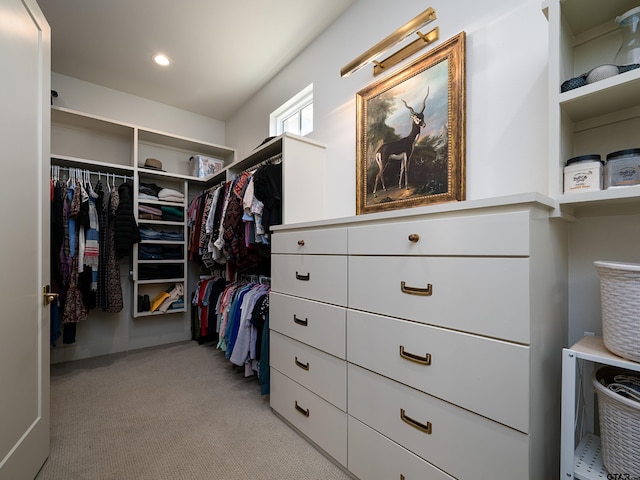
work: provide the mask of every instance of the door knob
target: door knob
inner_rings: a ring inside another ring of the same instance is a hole
[[[54,301],[59,297],[59,294],[57,293],[50,292],[50,287],[49,285],[45,285],[44,287],[43,285],[43,302],[44,306],[46,306],[50,304]]]

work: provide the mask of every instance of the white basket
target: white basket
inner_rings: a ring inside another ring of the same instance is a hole
[[[636,362],[640,362],[640,264],[614,262],[596,261],[594,265],[600,277],[603,340],[606,348],[617,355]]]
[[[626,398],[608,389],[601,383],[602,379],[613,376],[614,372],[621,373],[626,371],[612,367],[603,367],[593,373],[593,384],[598,398],[600,431],[603,463],[610,474],[624,474],[626,478],[640,478],[640,402]]]

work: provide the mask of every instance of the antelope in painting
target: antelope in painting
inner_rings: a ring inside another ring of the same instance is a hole
[[[388,165],[389,161],[393,159],[401,161],[398,188],[402,188],[402,182],[404,177],[404,186],[408,189],[408,174],[409,160],[414,149],[415,143],[422,128],[425,127],[424,116],[424,112],[429,94],[429,88],[422,103],[422,107],[419,114],[403,100],[402,101],[409,111],[412,122],[412,129],[408,136],[398,140],[382,144],[377,150],[375,154],[375,159],[379,170],[375,178],[373,193],[375,195],[379,181],[384,191],[386,191],[383,175],[384,171]]]

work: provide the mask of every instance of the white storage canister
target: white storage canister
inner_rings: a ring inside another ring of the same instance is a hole
[[[606,188],[613,187],[635,185],[640,184],[640,148],[633,148],[610,153],[607,156],[607,162],[605,168],[605,184]]]
[[[603,162],[599,154],[590,154],[574,157],[568,160],[564,169],[564,193],[602,190],[603,182]]]

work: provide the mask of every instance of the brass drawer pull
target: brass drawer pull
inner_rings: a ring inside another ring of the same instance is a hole
[[[307,407],[307,409],[303,409],[303,408],[299,406],[297,401],[295,401],[295,407],[298,412],[307,417],[309,417],[310,413],[310,411]]]
[[[418,234],[411,234],[408,236],[408,240],[411,242],[416,243],[419,241],[420,237]]]
[[[310,279],[310,273],[305,274],[307,275],[303,275],[299,274],[296,270],[296,279],[298,280],[305,281],[309,281]]]
[[[294,314],[293,319],[296,324],[303,326],[308,326],[308,318],[303,319],[299,318]]]
[[[302,246],[306,245],[305,244],[304,240],[300,239],[302,240],[298,240],[297,244],[302,247]]]
[[[309,371],[310,366],[308,361],[306,364],[304,364],[298,360],[298,358],[296,355],[295,360],[295,364],[300,368],[306,371]]]
[[[400,474],[400,480],[405,480],[405,476],[402,474]]]
[[[401,290],[403,293],[422,296],[432,296],[432,284],[427,284],[427,288],[412,287],[406,286],[406,281],[401,281]]]
[[[431,422],[426,422],[425,424],[421,423],[410,417],[405,414],[405,410],[401,408],[400,413],[400,417],[402,421],[422,432],[428,434],[432,434],[432,426]]]
[[[423,365],[427,365],[427,366],[431,365],[431,354],[426,352],[425,356],[421,356],[407,352],[405,350],[404,346],[400,345],[399,349],[399,353],[401,357],[410,361]]]

